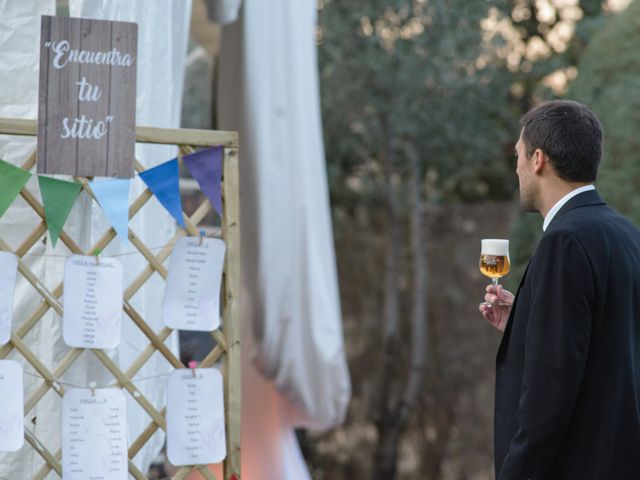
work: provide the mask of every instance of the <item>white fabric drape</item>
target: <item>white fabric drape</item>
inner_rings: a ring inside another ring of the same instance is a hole
[[[127,0],[70,0],[71,16],[137,22],[138,26],[137,125],[179,128],[182,91],[191,7],[191,1],[149,0],[134,2]],[[36,119],[40,14],[54,14],[54,1],[0,1],[0,116]],[[100,209],[83,194],[77,202],[64,228],[83,250],[95,243],[109,226]],[[49,311],[27,337],[27,343],[46,366],[54,368],[69,350],[61,338],[61,318]],[[130,227],[150,247],[163,247],[175,232],[175,223],[156,200],[152,199],[130,222]],[[60,446],[60,397],[50,391],[27,416],[27,426],[54,453]],[[48,242],[35,245],[25,260],[48,288],[53,289],[62,278],[64,258],[41,255],[64,255],[69,253],[59,240],[55,251]],[[0,235],[15,248],[37,225],[39,221],[20,197],[0,222]],[[164,283],[156,273],[132,299],[131,303],[156,332],[162,328],[158,297],[162,295]],[[125,315],[120,348],[106,351],[122,370],[126,370],[150,342]],[[100,385],[113,384],[113,377],[90,352],[84,352],[61,381],[86,386],[90,380]],[[31,478],[43,463],[30,446],[26,445],[18,453],[0,455],[0,475],[12,479]],[[23,322],[41,300],[25,280],[19,277],[14,311],[14,326]],[[3,136],[0,140],[0,158],[20,164],[35,148],[34,140]],[[136,145],[136,157],[149,168],[176,156],[176,147]],[[129,441],[135,440],[151,419],[131,396],[127,396]],[[158,377],[134,383],[159,411],[164,404],[166,377]],[[133,460],[144,472],[162,447],[164,436],[158,431]],[[143,378],[156,376],[171,370],[168,362],[157,352],[137,374]],[[123,256],[126,286],[148,265],[140,254]],[[107,255],[134,251],[132,245],[126,248],[116,239],[102,254]],[[132,183],[132,199],[144,190],[143,184],[137,177]],[[25,385],[27,395],[41,382],[27,375]],[[177,352],[177,338],[173,335],[167,342]],[[37,182],[33,178],[29,186],[36,192]],[[14,351],[9,358],[21,359]],[[30,421],[33,416],[37,418],[35,425]],[[46,478],[58,478],[55,473]],[[27,372],[34,370],[26,365]]]
[[[244,1],[239,21],[224,28],[219,71],[219,128],[239,131],[241,140],[240,159],[242,280],[241,307],[243,321],[243,388],[242,461],[243,477],[249,480],[304,480],[310,477],[294,433],[296,426],[327,428],[342,422],[350,396],[350,382],[345,359],[321,128],[315,36],[316,5],[314,0]],[[216,11],[225,13],[217,21],[223,22],[236,16],[239,0],[219,0],[217,10],[209,10],[215,19]]]
[[[342,422],[350,396],[350,381],[345,358],[321,125],[315,34],[316,22],[316,0],[246,0],[243,4],[240,20],[224,28],[220,66],[219,116],[221,129],[239,130],[241,142],[240,183],[241,192],[242,316],[251,325],[256,347],[251,353],[258,368],[295,405],[298,414],[292,424],[326,429]]]

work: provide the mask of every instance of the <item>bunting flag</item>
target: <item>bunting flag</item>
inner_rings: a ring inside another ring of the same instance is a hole
[[[90,187],[103,211],[117,233],[123,245],[129,245],[128,234],[128,221],[129,205],[128,201],[129,197],[130,179],[126,178],[116,178],[102,181],[94,181],[90,183]]]
[[[54,248],[61,231],[68,217],[81,188],[80,184],[73,182],[64,181],[40,175],[38,178],[44,206],[46,222]]]
[[[0,216],[2,216],[13,202],[31,176],[30,173],[5,161],[0,158]]]
[[[199,151],[183,157],[184,163],[193,177],[198,183],[201,189],[217,212],[221,219],[222,217],[221,187],[222,173],[222,157],[223,147],[219,146]]]
[[[54,247],[82,186],[78,183],[60,180],[38,174],[38,179],[43,201],[47,226]],[[186,166],[218,214],[222,219],[221,183],[222,179],[223,147],[212,147],[183,157]],[[90,182],[91,188],[99,204],[124,244],[128,246],[128,220],[130,179],[113,178],[108,180]],[[183,215],[179,186],[178,162],[176,158],[140,173],[140,177],[163,206],[175,219],[181,227],[186,228]],[[0,158],[0,217],[4,214],[31,177],[30,173],[5,161]]]
[[[139,175],[151,191],[165,208],[176,220],[181,227],[186,228],[183,217],[182,210],[182,206],[179,189],[178,162],[176,158],[140,173]]]

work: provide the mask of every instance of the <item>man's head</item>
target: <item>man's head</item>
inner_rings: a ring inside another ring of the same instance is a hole
[[[521,135],[516,147],[518,159],[517,173],[519,177],[521,203],[524,210],[531,211],[540,211],[540,189],[544,186],[541,182],[549,181],[570,184],[584,184],[594,182],[602,155],[603,133],[601,124],[589,108],[575,101],[557,100],[543,103],[529,111],[521,120]]]

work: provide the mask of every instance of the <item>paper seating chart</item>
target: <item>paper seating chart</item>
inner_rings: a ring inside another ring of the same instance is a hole
[[[204,369],[177,369],[169,375],[166,417],[167,421],[167,453],[169,461],[176,466],[207,464],[221,462],[226,456],[226,442],[224,416],[223,379],[221,373],[211,367]]]
[[[220,290],[225,254],[225,243],[219,239],[191,237],[183,237],[177,241],[172,254],[167,282],[165,288],[163,315],[165,325],[174,329],[197,331],[212,331],[220,326]]]
[[[62,458],[63,480],[85,480],[89,479],[112,480],[128,480],[127,426],[126,421],[126,402],[124,394],[121,389],[114,388],[94,389],[69,389],[63,397],[62,428]]]
[[[6,252],[0,252],[0,345],[4,345],[9,341],[11,333],[11,326],[16,276],[18,264],[18,259],[14,254]]]
[[[105,349],[118,347],[121,334],[121,321],[123,302],[123,266],[117,259],[74,255],[66,261],[64,275],[64,295],[63,336],[66,344],[73,347]]]
[[[24,414],[23,407],[24,403],[23,380],[23,369],[17,362],[10,360],[0,360],[0,452],[13,452],[18,450],[23,446],[24,440],[24,426],[23,422]]]

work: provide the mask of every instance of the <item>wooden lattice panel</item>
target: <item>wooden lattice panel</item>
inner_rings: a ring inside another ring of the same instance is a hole
[[[200,364],[200,368],[211,367],[219,360],[223,361],[227,448],[224,478],[240,477],[240,335],[238,304],[239,280],[239,211],[238,178],[238,138],[236,133],[177,129],[136,128],[136,141],[144,143],[178,145],[181,156],[194,152],[194,147],[224,146],[222,195],[223,213],[221,236],[227,247],[224,269],[222,327],[212,333],[216,346]],[[165,409],[157,410],[135,385],[133,379],[151,357],[158,351],[173,368],[186,368],[164,342],[173,331],[166,327],[156,332],[132,305],[131,299],[156,272],[165,280],[168,274],[164,262],[170,256],[173,244],[179,237],[187,235],[199,236],[199,225],[212,207],[207,199],[189,217],[185,215],[186,231],[180,229],[166,246],[156,254],[129,228],[129,241],[148,263],[129,285],[124,286],[124,312],[146,337],[148,343],[136,359],[126,370],[121,369],[103,350],[91,349],[92,353],[111,374],[116,385],[127,391],[146,413],[150,420],[145,430],[129,444],[129,473],[136,479],[147,479],[146,475],[138,469],[132,460],[158,429],[166,430]],[[0,349],[0,359],[6,358],[12,351],[17,351],[42,378],[38,385],[26,393],[24,410],[27,415],[50,390],[62,397],[66,389],[60,379],[81,356],[85,349],[72,348],[56,366],[48,366],[39,360],[25,338],[51,308],[62,317],[63,280],[54,288],[47,289],[22,259],[37,242],[47,235],[43,206],[26,186],[20,194],[41,220],[15,249],[0,237],[0,250],[13,252],[19,257],[18,268],[20,273],[33,287],[43,300],[19,326],[14,324],[10,342]],[[25,429],[25,440],[44,459],[44,465],[32,478],[43,479],[53,471],[62,476],[61,451],[50,451],[45,446],[48,442],[35,437],[29,429]],[[83,251],[66,232],[62,231],[59,238],[72,254],[90,255],[97,250],[102,250],[116,238],[116,231],[111,228],[87,251]],[[36,121],[0,118],[0,134],[36,136]],[[133,218],[153,196],[147,188],[130,204],[129,219]],[[204,466],[181,467],[173,479],[184,479],[192,470],[198,470],[205,479],[215,479],[214,475]],[[77,177],[84,191],[95,201],[87,178]],[[36,163],[35,152],[20,167],[30,171]],[[135,162],[138,174],[146,168],[139,162]]]

